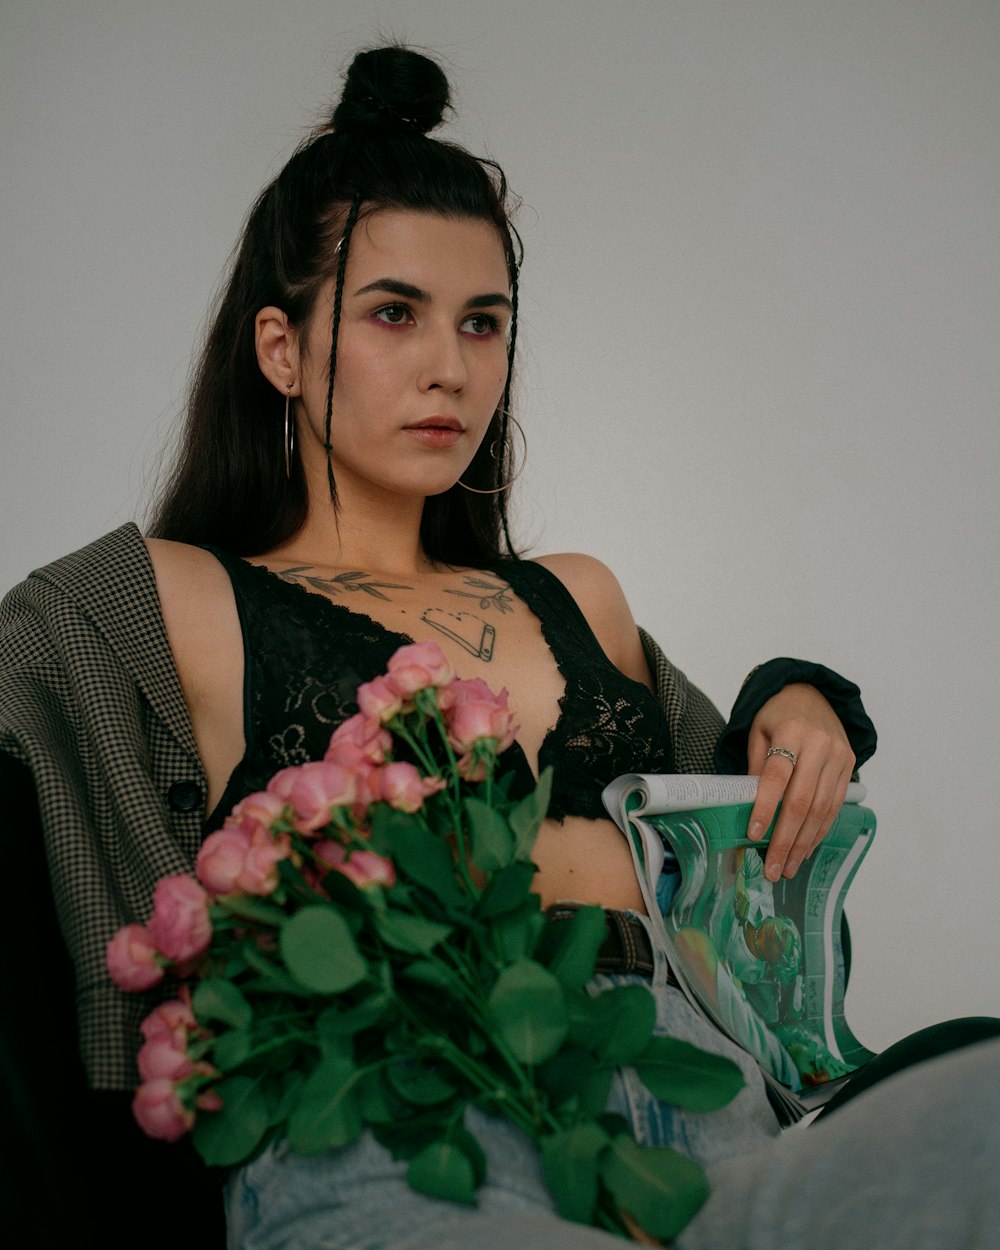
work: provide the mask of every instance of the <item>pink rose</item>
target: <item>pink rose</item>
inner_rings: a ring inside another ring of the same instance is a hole
[[[373,772],[366,780],[366,784],[374,801],[382,800],[397,810],[414,813],[421,809],[425,798],[445,788],[446,782],[436,777],[424,778],[413,764],[405,762],[392,762]]]
[[[171,1081],[178,1081],[189,1075],[194,1070],[194,1066],[186,1051],[186,1035],[181,1038],[163,1032],[144,1042],[137,1055],[137,1063],[139,1074],[142,1080],[147,1082],[162,1078]]]
[[[158,952],[146,928],[138,924],[130,924],[120,928],[108,943],[106,949],[106,965],[112,981],[120,988],[127,991],[138,991],[148,989],[163,979],[164,970],[157,958]]]
[[[354,774],[340,764],[323,761],[316,761],[283,770],[272,778],[267,789],[290,804],[293,810],[293,824],[300,833],[314,833],[330,823],[332,810],[339,807],[349,808],[356,802],[357,786]]]
[[[205,839],[196,861],[196,873],[201,884],[214,894],[223,895],[235,893],[265,896],[273,892],[279,883],[278,864],[292,853],[289,834],[272,835],[265,827],[258,826],[251,831],[242,826],[226,827]]]
[[[334,732],[324,758],[328,762],[335,763],[355,771],[360,771],[383,764],[392,744],[391,734],[381,726],[380,722],[360,712],[343,722]]]
[[[453,669],[439,646],[431,642],[420,642],[400,647],[389,660],[387,678],[390,685],[405,700],[409,700],[419,690],[430,687],[438,688],[447,685],[454,677]]]
[[[151,939],[164,957],[179,963],[190,961],[204,953],[211,941],[212,927],[208,911],[210,896],[192,876],[182,874],[162,878],[156,885],[153,896],[154,910],[147,927]]]
[[[195,1100],[196,1106],[199,1110],[208,1111],[216,1111],[221,1110],[224,1105],[224,1101],[217,1091],[212,1089],[202,1091],[197,1095]]]
[[[138,1087],[132,1103],[133,1114],[141,1129],[150,1137],[172,1142],[177,1140],[193,1127],[195,1120],[195,1112],[184,1105],[173,1082],[161,1077],[144,1083]]]
[[[496,753],[502,752],[513,742],[516,731],[512,713],[508,707],[508,695],[506,688],[496,695],[483,680],[477,678],[455,681],[450,688],[455,699],[446,715],[448,738],[454,749],[460,753],[471,751],[477,742],[488,740]]]
[[[184,986],[180,992],[180,997],[162,1002],[147,1015],[140,1026],[141,1035],[148,1041],[163,1035],[180,1039],[180,1043],[186,1043],[187,1034],[196,1030],[199,1026],[191,1008],[190,991]]]
[[[391,887],[396,881],[395,869],[391,861],[373,852],[354,849],[348,852],[342,844],[331,839],[318,842],[314,849],[320,865],[343,874],[359,889],[375,886]]]
[[[284,817],[286,802],[279,794],[270,790],[252,793],[235,806],[224,822],[224,827],[240,827],[252,832],[259,830],[270,832],[272,826]]]
[[[403,697],[384,676],[380,676],[367,683],[360,685],[357,691],[357,700],[361,714],[369,718],[384,724],[400,713],[403,707]]]

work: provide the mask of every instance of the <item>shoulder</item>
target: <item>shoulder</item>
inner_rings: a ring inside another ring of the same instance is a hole
[[[161,598],[179,595],[186,598],[199,592],[217,593],[228,585],[228,576],[219,561],[210,552],[186,543],[157,538],[146,538],[145,543]]]
[[[232,585],[225,568],[211,552],[188,544],[165,539],[149,538],[146,542],[169,640],[175,652],[200,649],[211,642],[216,630],[232,625],[235,620],[235,605]]]
[[[605,653],[626,675],[651,686],[650,672],[636,625],[626,597],[614,573],[598,559],[582,553],[561,553],[536,557],[533,562],[544,567],[561,581],[577,603]]]
[[[148,539],[147,544],[156,582],[164,627],[180,681],[192,713],[201,704],[221,698],[227,690],[240,688],[242,680],[243,649],[241,628],[232,584],[225,568],[211,552],[183,543],[161,539]]]
[[[594,557],[581,553],[559,553],[536,557],[533,561],[549,570],[566,586],[596,632],[596,623],[612,625],[625,619],[632,623],[631,613],[624,593],[611,569]]]

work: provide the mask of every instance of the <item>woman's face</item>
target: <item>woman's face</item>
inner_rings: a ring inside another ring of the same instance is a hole
[[[496,228],[486,222],[415,211],[381,210],[360,221],[352,234],[346,268],[337,351],[331,430],[332,458],[339,496],[345,504],[355,491],[432,495],[450,488],[468,466],[501,399],[507,375],[507,331],[511,312],[507,262]],[[325,284],[305,335],[298,422],[303,462],[313,481],[326,480],[323,442],[334,281]]]

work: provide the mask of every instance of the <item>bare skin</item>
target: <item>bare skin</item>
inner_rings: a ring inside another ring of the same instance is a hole
[[[318,309],[306,326],[294,327],[279,308],[262,308],[255,323],[258,365],[279,393],[294,398],[298,449],[308,486],[309,509],[302,528],[282,545],[253,559],[277,574],[415,639],[440,644],[460,677],[481,677],[495,689],[506,687],[519,724],[518,740],[533,769],[545,734],[556,721],[563,682],[533,614],[490,572],[436,566],[421,548],[419,528],[425,497],[451,487],[468,466],[504,390],[509,292],[504,254],[492,225],[431,214],[385,210],[361,221],[352,239],[345,283],[331,439],[340,508],[335,514],[328,500],[323,442],[331,283],[321,293]],[[200,549],[160,539],[148,542],[168,634],[208,782],[207,811],[215,806],[244,750],[242,714],[243,651],[230,580],[215,558]],[[790,686],[761,709],[751,739],[751,763],[759,755],[767,783],[751,820],[766,826],[781,796],[794,809],[768,859],[769,873],[805,856],[822,836],[843,796],[853,760],[838,719],[816,690]],[[544,823],[536,845],[537,887],[544,904],[563,899],[643,910],[627,844],[611,821],[571,817]],[[540,559],[572,592],[608,657],[627,675],[650,686],[651,679],[628,603],[610,570],[587,555],[563,554]],[[763,753],[773,743],[799,752],[796,774],[780,756],[763,763]]]

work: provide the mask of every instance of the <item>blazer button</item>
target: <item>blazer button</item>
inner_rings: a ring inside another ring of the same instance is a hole
[[[196,782],[189,780],[183,780],[171,784],[167,791],[168,806],[175,812],[188,813],[198,808],[202,800],[201,789]]]

